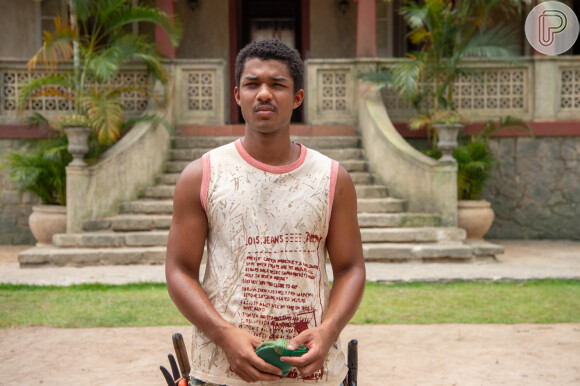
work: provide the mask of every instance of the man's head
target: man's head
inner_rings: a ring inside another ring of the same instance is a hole
[[[244,47],[238,54],[235,65],[235,79],[236,87],[240,88],[240,80],[246,61],[250,59],[256,58],[264,61],[269,60],[277,60],[282,62],[287,66],[294,83],[294,94],[304,87],[304,69],[302,61],[298,52],[280,41],[276,39],[268,39],[251,43]]]

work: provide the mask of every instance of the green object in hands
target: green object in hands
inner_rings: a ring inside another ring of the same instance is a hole
[[[307,347],[303,344],[299,346],[296,350],[289,350],[286,348],[290,340],[282,339],[276,339],[278,340],[265,342],[258,346],[255,351],[259,357],[268,363],[280,368],[283,372],[282,377],[287,376],[292,366],[291,364],[280,361],[280,356],[299,357],[308,352]]]

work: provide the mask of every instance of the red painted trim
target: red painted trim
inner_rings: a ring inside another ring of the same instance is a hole
[[[376,44],[376,0],[359,0],[357,3],[357,15],[356,38],[356,58],[365,57],[377,57]]]
[[[233,125],[196,125],[182,126],[177,128],[177,134],[184,136],[244,136],[245,125],[239,124]],[[354,136],[358,135],[356,126],[321,126],[301,125],[291,125],[290,132],[292,136]]]
[[[0,139],[46,139],[52,137],[55,133],[54,129],[49,126],[30,127],[25,124],[0,124]]]
[[[580,121],[531,121],[527,123],[536,137],[561,137],[576,136],[580,137]],[[426,130],[409,130],[407,122],[394,122],[393,124],[399,133],[405,138],[427,138]],[[529,137],[530,133],[525,130],[506,129],[494,133],[491,137]],[[462,133],[469,134],[477,133],[483,128],[484,122],[474,122],[468,124]]]
[[[234,143],[237,150],[241,157],[248,163],[254,167],[269,173],[279,174],[288,173],[293,171],[300,167],[304,163],[307,153],[307,148],[303,145],[299,143],[300,149],[300,155],[298,159],[294,162],[288,165],[280,166],[274,166],[263,163],[255,159],[246,151],[241,142],[241,139],[237,139]]]
[[[205,153],[202,157],[202,183],[200,193],[200,198],[202,206],[207,215],[207,201],[209,186],[211,178],[211,162],[209,153]]]
[[[229,17],[229,83],[228,87],[229,97],[229,109],[230,121],[233,125],[239,123],[239,119],[238,106],[235,100],[234,92],[233,92],[235,85],[235,62],[238,50],[238,28],[237,5],[237,0],[229,0],[228,19]]]
[[[157,52],[161,55],[167,58],[176,58],[176,49],[172,45],[170,41],[169,37],[166,31],[158,25],[155,25],[155,40]],[[171,16],[174,16],[174,2],[177,0],[156,0],[156,4],[158,9],[162,11]]]

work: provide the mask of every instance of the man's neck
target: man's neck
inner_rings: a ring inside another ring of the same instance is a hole
[[[266,134],[262,133],[258,133],[246,127],[245,136],[241,138],[242,145],[248,154],[253,158],[265,164],[272,166],[284,166],[293,163],[299,156],[299,152],[298,145],[291,141],[289,133],[289,128],[283,132],[271,133]]]

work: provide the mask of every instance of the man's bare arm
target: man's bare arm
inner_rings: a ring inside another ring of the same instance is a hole
[[[320,326],[306,330],[290,341],[288,348],[295,349],[301,344],[307,344],[309,352],[300,357],[282,357],[284,361],[295,365],[304,377],[311,375],[322,366],[331,346],[338,338],[340,333],[355,313],[362,298],[366,276],[360,231],[358,224],[356,194],[354,185],[348,173],[344,168],[340,166],[339,170],[327,241],[327,247],[333,271],[334,278],[327,312]]]
[[[208,336],[211,340],[223,349],[234,372],[247,382],[276,380],[280,378],[270,374],[281,374],[281,370],[265,362],[254,353],[254,348],[261,343],[260,339],[231,325],[220,316],[211,304],[200,284],[199,278],[201,261],[208,229],[207,217],[200,201],[200,192],[203,173],[202,161],[199,159],[188,166],[183,172],[175,188],[173,210],[173,217],[168,239],[166,265],[166,277],[169,294],[176,305],[185,317]]]

